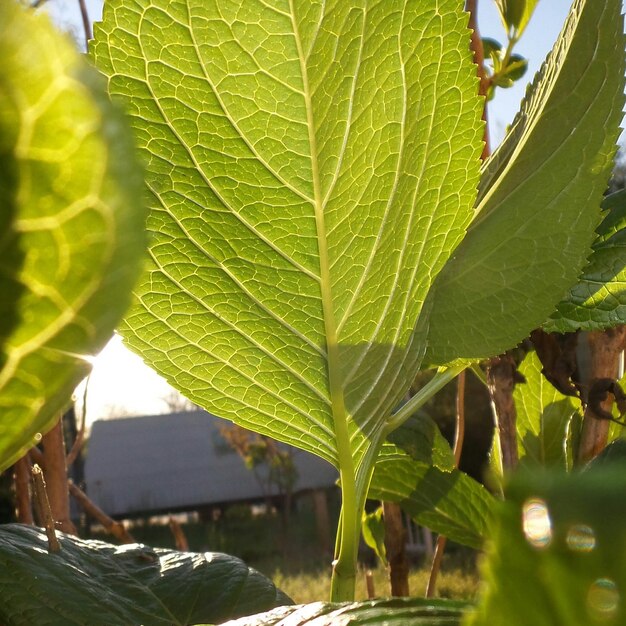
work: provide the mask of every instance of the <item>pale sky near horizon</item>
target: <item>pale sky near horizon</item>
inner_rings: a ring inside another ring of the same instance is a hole
[[[88,421],[103,417],[111,417],[112,408],[117,407],[131,414],[165,413],[167,406],[160,398],[170,390],[165,381],[143,364],[140,358],[131,353],[122,346],[120,339],[116,336],[95,361],[88,393]],[[499,89],[489,107],[490,130],[493,148],[503,138],[508,124],[512,121],[527,84],[540,66],[559,33],[571,4],[571,0],[540,0],[535,13],[515,51],[529,60],[529,70],[526,76],[511,89]],[[69,27],[78,41],[83,41],[82,27],[79,14],[76,9],[77,1],[60,3],[56,0],[48,0],[48,9],[58,24]],[[479,4],[479,28],[483,37],[490,37],[505,43],[505,33],[493,0],[482,0]],[[86,0],[92,22],[101,18],[102,0]],[[79,388],[77,395],[83,394]]]

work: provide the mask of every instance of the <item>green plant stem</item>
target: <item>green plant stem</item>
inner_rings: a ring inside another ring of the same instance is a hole
[[[357,496],[354,476],[348,476],[342,471],[340,475],[342,494],[342,503],[340,519],[337,532],[337,540],[332,572],[330,600],[334,602],[354,601],[356,582],[357,558],[358,540],[359,540],[361,513],[364,507],[357,504]],[[347,479],[348,486],[343,483]]]
[[[438,370],[434,378],[404,405],[388,420],[376,442],[371,444],[355,471],[349,471],[353,467],[351,457],[349,463],[344,463],[340,457],[340,467],[345,468],[340,473],[340,478],[342,493],[342,505],[337,535],[331,582],[331,592],[330,597],[332,602],[350,601],[354,599],[356,580],[357,553],[361,524],[361,518],[374,469],[380,448],[387,435],[398,427],[445,385],[465,369],[467,365],[459,365]]]
[[[460,365],[456,365],[446,368],[440,368],[432,379],[409,400],[395,413],[388,420],[384,430],[385,437],[401,425],[422,406],[436,393],[449,382],[467,368],[467,363]]]

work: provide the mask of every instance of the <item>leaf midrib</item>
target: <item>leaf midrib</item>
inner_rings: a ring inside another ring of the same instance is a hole
[[[315,216],[319,257],[320,281],[320,290],[326,340],[328,387],[330,397],[332,418],[335,432],[338,462],[345,496],[350,499],[345,490],[350,489],[349,484],[354,482],[354,469],[341,376],[337,327],[334,313],[330,274],[330,264],[324,212],[324,201],[321,184],[313,110],[306,60],[295,13],[294,0],[289,0],[289,4],[294,35],[301,71],[311,158],[311,168],[313,188],[313,205]],[[319,15],[320,27],[324,16],[323,12]],[[311,51],[316,43],[311,42]]]

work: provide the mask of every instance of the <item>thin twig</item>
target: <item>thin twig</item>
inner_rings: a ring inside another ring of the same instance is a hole
[[[55,523],[51,510],[47,494],[45,481],[43,472],[39,465],[35,464],[32,469],[33,483],[36,498],[40,512],[43,518],[44,526],[48,541],[48,548],[50,553],[57,553],[62,549],[56,534]]]
[[[365,574],[365,578],[367,594],[368,599],[373,599],[376,597],[375,586],[372,571],[368,569]]]
[[[98,521],[105,529],[109,533],[125,544],[135,543],[135,540],[125,527],[123,523],[114,520],[103,511],[77,486],[70,480],[68,483],[69,491],[72,496],[87,515]]]
[[[456,412],[456,421],[454,447],[455,467],[459,467],[464,439],[465,429],[465,399],[466,371],[464,370],[459,375],[457,379]],[[426,591],[426,597],[430,598],[434,597],[436,590],[436,585],[447,541],[447,538],[443,535],[439,535],[436,543],[434,555]]]
[[[14,477],[16,496],[17,519],[19,523],[30,525],[34,525],[34,520],[32,507],[31,488],[31,462],[27,453],[22,458],[17,461],[14,466]]]
[[[169,518],[169,523],[170,529],[175,540],[176,549],[183,552],[189,551],[189,545],[187,539],[180,523],[171,515]]]
[[[88,49],[89,43],[93,36],[92,34],[91,25],[86,5],[85,0],[78,0],[82,20],[85,39],[86,49]]]
[[[90,379],[90,375],[86,377],[83,395],[83,400],[80,425],[75,439],[69,452],[66,457],[66,464],[69,469],[74,462],[75,462],[84,444],[85,432],[86,427],[87,405],[88,391]]]
[[[482,118],[485,124],[484,131],[484,147],[481,156],[481,160],[486,160],[489,156],[491,152],[488,125],[488,119],[487,102],[486,98],[490,84],[490,79],[485,69],[484,51],[477,21],[478,9],[478,0],[466,0],[465,5],[465,9],[469,14],[469,28],[472,30],[470,46],[473,56],[474,62],[477,67],[477,72],[480,80],[479,89],[479,95],[484,96],[485,100]]]

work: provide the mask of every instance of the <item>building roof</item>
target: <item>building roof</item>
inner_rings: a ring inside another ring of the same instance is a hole
[[[266,495],[254,474],[221,435],[220,428],[230,423],[199,410],[193,412],[95,421],[93,425],[86,455],[85,470],[86,489],[90,498],[108,514],[119,517],[155,512],[190,510],[204,506],[262,499]],[[321,459],[308,453],[280,444],[286,449],[291,450],[297,475],[293,493],[309,489],[324,488],[334,485],[338,477],[336,469]],[[278,490],[275,486],[269,495],[277,494]]]

